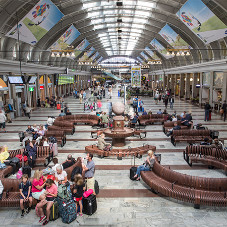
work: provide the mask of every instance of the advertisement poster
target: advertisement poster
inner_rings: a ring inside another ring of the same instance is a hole
[[[210,75],[211,77],[210,72],[203,72],[203,85],[208,86],[210,86]]]
[[[49,48],[52,50],[65,50],[68,46],[69,45],[80,35],[80,33],[72,24],[63,35]]]
[[[224,37],[227,36],[227,27],[209,8],[200,0],[188,0],[182,7],[178,13],[176,14],[184,24],[198,36],[203,42],[207,44],[214,41]]]
[[[75,58],[79,56],[84,49],[89,45],[89,42],[85,39],[75,48],[74,52],[75,54]]]
[[[93,62],[94,60],[95,59],[98,57],[99,53],[100,52],[96,52],[91,58]]]
[[[166,24],[159,33],[170,45],[176,49],[193,49],[179,36],[181,35],[179,35],[167,24]]]
[[[214,81],[213,86],[220,87],[224,86],[223,85],[223,72],[219,71],[221,72],[216,72],[218,71],[214,72]]]
[[[32,8],[32,10],[18,23],[18,27],[17,29],[17,25],[9,31],[6,35],[7,36],[16,39],[18,39],[18,34],[17,30],[19,29],[20,39],[20,41],[22,41],[32,45],[35,45],[50,29],[64,16],[56,6],[49,0],[42,0]]]
[[[146,47],[145,50],[151,57],[151,58],[155,60],[159,60],[160,58],[154,53],[156,52],[154,52],[148,47]]]
[[[156,50],[166,58],[168,59],[174,57],[171,55],[165,55],[167,54],[167,50],[155,39],[153,39],[150,43]]]
[[[148,61],[149,59],[149,57],[143,52],[140,53],[143,58]]]
[[[142,86],[141,85],[141,67],[139,66],[132,66],[131,69],[131,86],[138,87]]]
[[[84,53],[84,54],[80,60],[83,61],[88,60],[88,59],[94,52],[95,48],[93,47],[91,47],[88,51]]]

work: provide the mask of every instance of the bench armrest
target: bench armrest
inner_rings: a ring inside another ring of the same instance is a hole
[[[172,191],[173,189],[173,185],[178,182],[178,180],[172,183]]]
[[[225,192],[224,194],[224,198],[226,198],[226,191],[221,187],[218,188]]]

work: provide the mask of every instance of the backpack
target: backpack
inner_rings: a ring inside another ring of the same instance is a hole
[[[11,112],[13,112],[13,109],[11,104],[8,104],[9,110]]]
[[[61,198],[66,200],[70,200],[72,197],[71,193],[68,191],[66,186],[62,184],[58,186],[58,192],[57,196]]]
[[[76,174],[82,174],[82,169],[80,167],[76,166],[73,170],[71,176],[71,181],[74,181],[74,178]]]
[[[57,139],[54,137],[52,136],[48,138],[48,141],[51,143],[57,143]]]

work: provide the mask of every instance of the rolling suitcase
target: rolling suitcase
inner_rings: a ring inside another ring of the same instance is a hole
[[[52,221],[53,221],[59,218],[59,212],[58,203],[56,200],[50,209],[50,215],[49,220]],[[45,203],[44,207],[43,211],[44,209],[44,213],[46,216],[46,206],[47,206]]]
[[[133,165],[130,169],[130,178],[131,180],[135,180],[134,177],[137,171],[137,167],[135,165],[135,154],[134,156],[134,167]],[[131,164],[132,166],[132,163]]]
[[[61,110],[61,104],[57,104],[57,110]]]
[[[83,213],[89,215],[91,215],[96,212],[97,208],[97,205],[96,196],[92,194],[86,198],[83,197]]]

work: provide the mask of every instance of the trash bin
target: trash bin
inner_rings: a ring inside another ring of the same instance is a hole
[[[120,91],[118,89],[118,97],[120,97]]]

